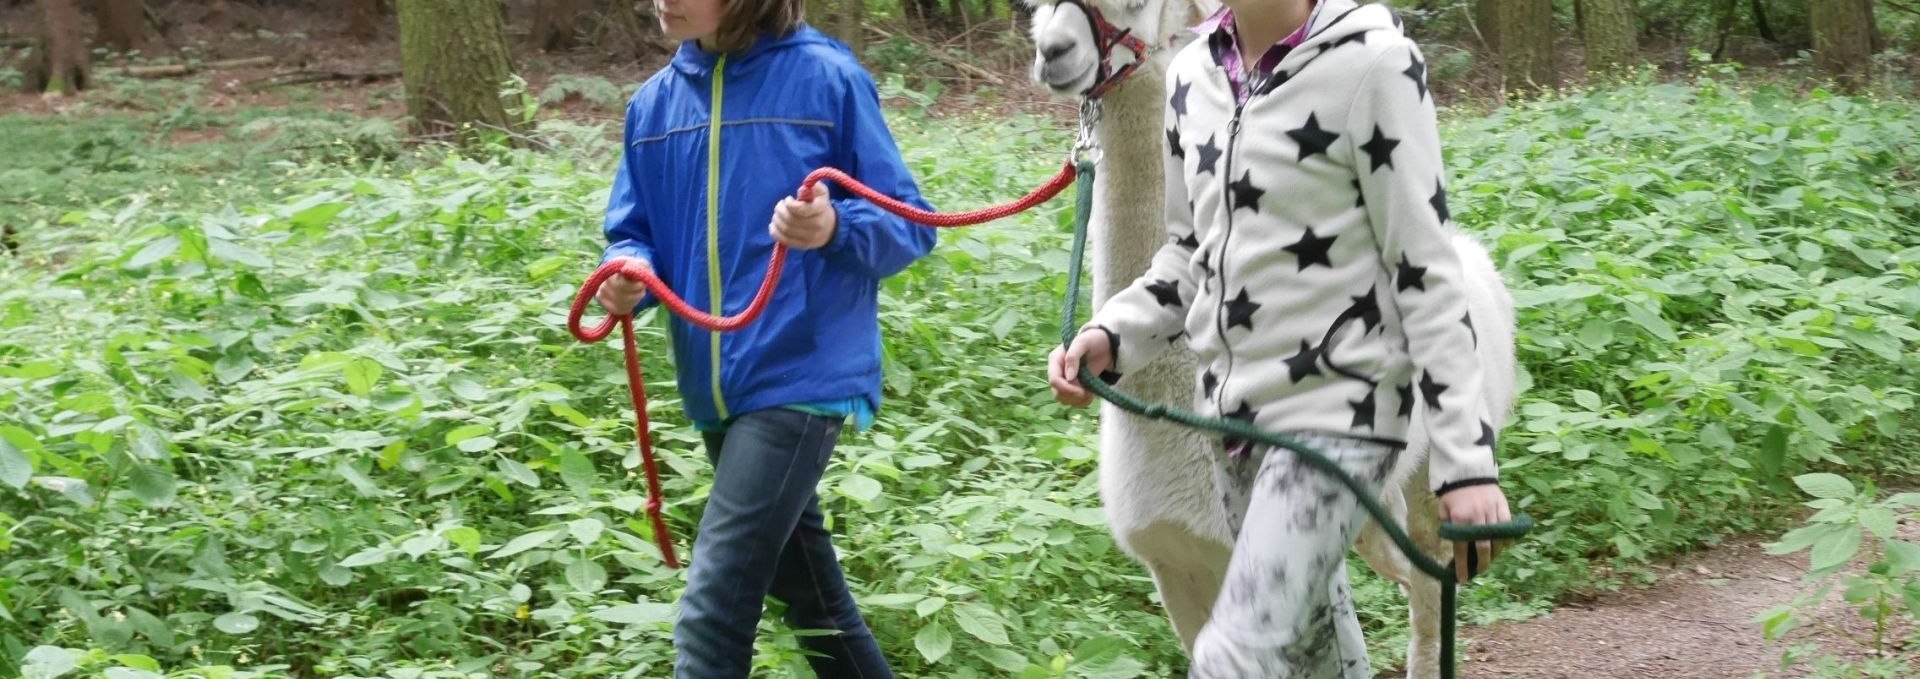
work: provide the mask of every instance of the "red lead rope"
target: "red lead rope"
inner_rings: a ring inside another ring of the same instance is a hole
[[[646,507],[655,539],[669,568],[679,568],[670,534],[661,513],[663,497],[653,453],[643,376],[630,314],[609,315],[593,328],[583,327],[582,318],[587,306],[606,280],[618,274],[639,282],[673,314],[702,329],[718,332],[734,331],[753,322],[764,310],[781,276],[788,248],[775,243],[763,282],[747,308],[731,316],[718,316],[693,308],[652,272],[616,261],[603,264],[588,277],[574,300],[568,318],[568,330],[579,342],[594,343],[606,338],[617,321],[623,333],[626,372],[635,418],[636,444],[642,456],[649,494]],[[808,196],[820,180],[832,180],[855,194],[909,221],[933,227],[954,227],[975,225],[1017,214],[1050,200],[1074,181],[1076,172],[1070,161],[1046,184],[1013,203],[968,212],[944,214],[922,210],[885,195],[833,168],[821,168],[807,175],[797,196]]]

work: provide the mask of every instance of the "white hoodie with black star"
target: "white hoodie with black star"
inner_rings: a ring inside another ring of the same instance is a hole
[[[1223,46],[1212,40],[1194,41],[1175,56],[1167,74],[1167,224],[1170,237],[1145,275],[1101,307],[1088,325],[1106,328],[1115,339],[1115,373],[1148,363],[1184,335],[1200,359],[1199,389],[1203,414],[1242,419],[1268,431],[1314,431],[1404,444],[1414,407],[1424,407],[1432,442],[1430,478],[1434,491],[1495,480],[1494,435],[1481,402],[1482,375],[1462,282],[1462,266],[1443,226],[1450,222],[1435,111],[1421,53],[1386,7],[1343,0],[1322,0],[1305,41],[1285,56],[1269,79],[1252,81],[1249,101],[1239,107],[1218,56]]]

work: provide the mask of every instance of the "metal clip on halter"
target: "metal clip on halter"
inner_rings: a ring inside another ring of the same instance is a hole
[[[1094,135],[1094,129],[1102,115],[1102,105],[1100,99],[1083,99],[1079,106],[1079,120],[1075,143],[1070,157],[1073,165],[1078,166],[1098,164],[1104,156]]]

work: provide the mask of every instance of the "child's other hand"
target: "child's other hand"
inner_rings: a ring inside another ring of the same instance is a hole
[[[1477,525],[1507,522],[1512,519],[1508,502],[1498,485],[1486,484],[1459,488],[1440,496],[1442,521],[1465,525]],[[1463,583],[1488,569],[1491,563],[1511,541],[1455,542],[1455,566],[1457,581]]]
[[[641,282],[621,274],[617,274],[605,280],[596,293],[596,298],[608,313],[614,315],[626,315],[631,313],[647,291]],[[610,261],[623,262],[630,266],[636,265],[651,273],[651,266],[644,260],[631,257],[617,257]]]
[[[1087,407],[1096,397],[1079,382],[1079,373],[1083,359],[1087,368],[1097,375],[1108,370],[1112,366],[1111,343],[1106,331],[1095,328],[1081,332],[1067,348],[1056,347],[1049,357],[1049,381],[1058,402],[1074,407]]]
[[[837,215],[829,200],[827,187],[823,182],[813,185],[813,193],[805,203],[791,197],[785,198],[777,206],[769,229],[773,237],[777,242],[794,249],[807,250],[820,248],[830,242],[837,226]]]

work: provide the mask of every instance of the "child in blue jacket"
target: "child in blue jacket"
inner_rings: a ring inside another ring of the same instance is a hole
[[[700,524],[675,631],[675,678],[739,679],[747,676],[766,594],[787,605],[786,622],[795,628],[837,630],[837,634],[803,638],[818,677],[892,677],[850,594],[823,522],[816,486],[847,419],[865,429],[880,406],[882,381],[877,303],[879,281],[902,270],[935,246],[935,230],[905,222],[858,198],[831,198],[824,183],[802,202],[792,196],[809,171],[830,165],[907,204],[927,209],[884,121],[875,83],[847,49],[801,21],[803,0],[655,0],[665,33],[683,41],[672,61],[640,87],[626,109],[623,157],[612,186],[604,230],[609,242],[603,260],[628,259],[645,264],[697,309],[730,314],[744,309],[757,290],[775,242],[791,247],[783,277],[761,319],[733,333],[708,332],[675,318],[670,329],[685,412],[702,432],[715,474]],[[611,313],[633,312],[654,302],[637,282],[616,276],[600,289],[599,300]]]

